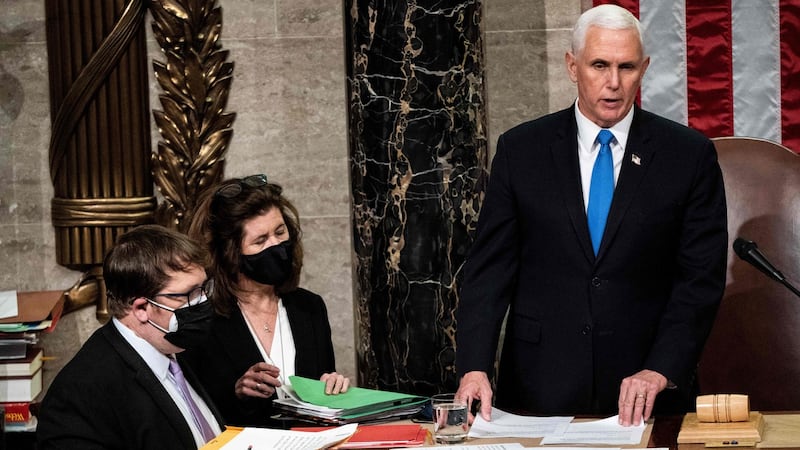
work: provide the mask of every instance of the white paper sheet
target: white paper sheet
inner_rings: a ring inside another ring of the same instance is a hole
[[[276,388],[276,391],[281,391],[284,397],[274,400],[274,402],[290,406],[301,412],[310,415],[322,418],[326,418],[330,419],[337,418],[341,415],[342,409],[329,408],[324,406],[316,405],[302,401],[291,386],[291,385],[284,384],[280,387]]]
[[[262,428],[246,427],[227,443],[222,446],[222,450],[264,450],[271,449],[300,450],[313,450],[327,448],[351,436],[356,430],[357,424],[350,424],[318,432],[308,432]]]
[[[561,435],[565,433],[573,417],[556,416],[552,417],[521,416],[512,414],[493,407],[491,413],[491,421],[484,420],[478,413],[469,432],[468,437],[483,438],[507,437],[526,438],[536,438],[554,434]]]
[[[543,445],[550,444],[625,445],[634,445],[639,443],[646,428],[646,423],[642,422],[639,426],[634,426],[624,427],[620,425],[618,415],[603,419],[592,421],[579,422],[571,423],[563,434],[556,434],[545,436],[542,441]]]
[[[13,290],[9,291],[0,291],[0,319],[4,318],[15,317],[19,315],[18,309],[17,292]]]

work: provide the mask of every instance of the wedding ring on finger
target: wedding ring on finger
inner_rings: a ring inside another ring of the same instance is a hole
[[[261,384],[257,382],[256,385],[255,390],[257,391],[261,391]]]
[[[644,399],[645,397],[646,396],[642,393],[638,393],[636,396],[637,401],[639,399]]]

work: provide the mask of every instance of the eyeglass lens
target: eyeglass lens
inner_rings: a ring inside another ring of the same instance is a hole
[[[256,174],[241,179],[239,183],[231,184],[221,187],[216,193],[216,195],[220,195],[226,198],[232,198],[238,196],[242,190],[242,185],[246,185],[250,187],[259,187],[267,184],[267,176],[263,174]]]
[[[187,305],[192,306],[200,303],[202,299],[206,297],[208,291],[211,286],[211,280],[206,280],[202,285],[194,288],[190,291],[186,293],[170,293],[156,294],[155,297],[163,296],[178,300],[182,300],[185,298]]]
[[[267,184],[267,176],[263,174],[258,174],[254,175],[248,176],[241,180],[241,183],[247,185],[251,187],[259,187]]]
[[[191,291],[188,297],[188,305],[194,305],[200,303],[202,300],[207,298],[208,294],[213,288],[213,279],[208,278],[201,286]]]

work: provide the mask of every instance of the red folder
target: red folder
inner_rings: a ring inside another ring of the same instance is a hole
[[[406,447],[420,447],[425,444],[428,432],[425,427],[415,424],[382,424],[380,425],[359,425],[353,435],[346,441],[332,448],[337,449],[391,448]],[[326,427],[293,427],[292,430],[299,431],[321,431],[327,429]]]

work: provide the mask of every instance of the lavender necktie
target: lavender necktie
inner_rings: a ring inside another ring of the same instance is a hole
[[[215,437],[215,434],[192,398],[182,371],[177,361],[171,358],[169,359],[169,371],[173,376],[174,382],[188,406],[197,426],[198,426],[206,443]]]
[[[590,186],[587,214],[589,229],[595,256],[598,252],[603,235],[609,210],[613,196],[614,188],[614,176],[613,161],[610,143],[614,137],[608,129],[602,129],[596,137],[600,144],[600,149],[593,168]]]

